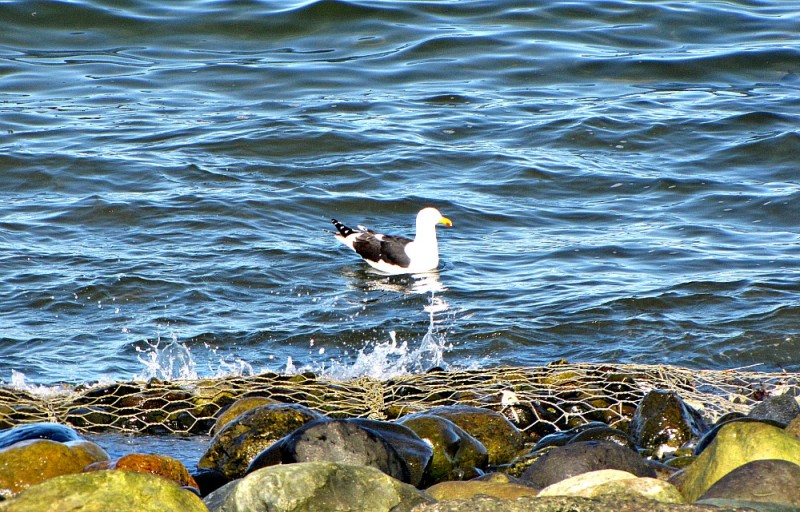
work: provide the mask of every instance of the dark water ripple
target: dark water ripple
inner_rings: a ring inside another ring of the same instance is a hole
[[[551,360],[658,362],[714,368],[798,369],[798,156],[800,152],[800,13],[790,1],[681,2],[657,1],[546,2],[514,1],[393,2],[311,1],[300,2],[99,0],[67,2],[32,1],[0,3],[0,380],[9,381],[13,369],[40,383],[147,375],[151,344],[179,340],[202,376],[249,364],[255,370],[284,369],[290,356],[297,367],[348,366],[364,350],[388,344],[391,334],[415,348],[430,329],[429,301],[415,279],[373,275],[325,234],[330,216],[406,233],[418,208],[433,203],[453,219],[456,227],[441,234],[443,261],[436,294],[449,308],[436,314],[434,329],[450,365],[542,364]]]

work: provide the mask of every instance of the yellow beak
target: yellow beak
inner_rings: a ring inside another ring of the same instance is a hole
[[[439,223],[449,227],[453,227],[451,226],[453,225],[451,220],[445,217],[442,217],[439,221]]]

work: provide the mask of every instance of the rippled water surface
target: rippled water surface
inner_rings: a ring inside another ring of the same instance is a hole
[[[25,1],[0,4],[0,381],[41,385],[139,377],[199,376],[308,369],[345,377],[452,367],[543,364],[553,360],[666,363],[702,368],[800,369],[800,75],[800,9],[784,0],[706,2],[630,1],[557,2],[504,0],[435,2],[263,1]],[[410,236],[417,209],[436,205],[455,225],[439,230],[443,264],[436,275],[389,277],[374,273],[328,233],[330,218]]]

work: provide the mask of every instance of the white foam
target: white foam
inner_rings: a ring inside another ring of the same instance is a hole
[[[446,290],[439,280],[436,272],[417,275],[410,290],[406,287],[405,292],[428,295],[428,301],[422,308],[428,319],[427,331],[418,342],[413,339],[400,339],[395,331],[389,332],[389,339],[365,342],[364,346],[356,351],[355,360],[348,359],[348,351],[343,352],[346,361],[336,357],[326,357],[328,350],[312,338],[308,342],[310,363],[299,365],[290,357],[286,357],[286,363],[282,371],[287,374],[310,372],[335,380],[348,380],[364,376],[380,379],[386,379],[398,376],[424,372],[433,367],[447,367],[443,355],[454,347],[446,340],[446,333],[440,330],[437,316],[450,310],[448,303],[435,294]],[[201,355],[208,360],[208,372],[198,372],[196,356],[190,347],[179,340],[176,332],[163,339],[159,332],[154,342],[147,339],[145,347],[137,347],[137,358],[143,367],[141,372],[133,377],[134,380],[145,381],[155,378],[163,380],[192,380],[208,376],[212,378],[253,375],[257,373],[249,362],[234,356],[232,361],[217,352],[218,348],[205,343],[204,348],[210,353]]]
[[[71,387],[66,385],[58,384],[50,386],[31,384],[27,382],[27,377],[24,373],[11,369],[11,380],[9,384],[10,388],[25,392],[42,397],[50,397],[62,395],[71,391]]]

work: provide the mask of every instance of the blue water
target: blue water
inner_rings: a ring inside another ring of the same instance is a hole
[[[800,370],[800,200],[800,8],[785,0],[705,2],[637,1],[544,2],[507,0],[434,2],[266,1],[25,1],[0,4],[0,382],[31,386],[157,377],[183,377],[307,370],[343,377],[423,371],[432,366],[451,368],[544,364],[552,360],[661,363],[696,367]],[[430,204],[453,220],[454,228],[439,228],[442,266],[432,277],[387,277],[375,273],[328,234],[329,218],[411,236],[416,211]]]

